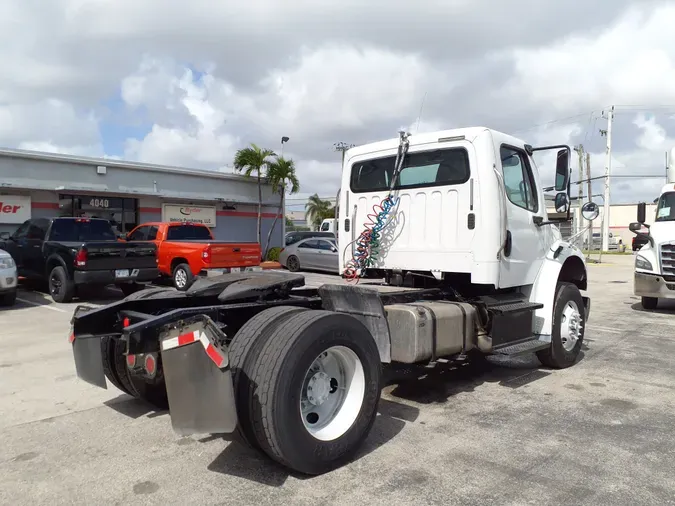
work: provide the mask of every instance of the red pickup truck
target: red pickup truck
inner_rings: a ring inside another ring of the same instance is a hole
[[[257,243],[235,243],[215,240],[209,228],[204,224],[175,222],[149,222],[139,225],[127,234],[124,240],[154,242],[157,247],[158,267],[162,275],[172,278],[174,287],[182,291],[187,290],[194,281],[197,276],[208,276],[224,274],[228,272],[259,269],[261,258],[261,246]]]

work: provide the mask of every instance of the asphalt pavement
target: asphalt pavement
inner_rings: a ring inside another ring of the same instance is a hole
[[[355,461],[331,473],[311,478],[291,474],[233,440],[207,435],[182,438],[173,432],[167,412],[155,412],[111,387],[104,391],[77,380],[67,335],[74,304],[56,304],[41,293],[21,291],[16,307],[0,311],[0,504],[17,505],[105,504],[210,505],[220,504],[253,505],[457,504],[624,505],[675,503],[675,441],[672,428],[675,411],[675,317],[675,303],[651,312],[643,311],[632,293],[632,257],[604,256],[609,264],[589,265],[592,309],[581,360],[573,367],[559,372],[542,368],[534,357],[505,360],[490,359],[491,363],[437,371],[386,387],[375,426]],[[307,278],[309,287],[340,278],[311,274]],[[91,303],[100,304],[120,296],[112,290]]]

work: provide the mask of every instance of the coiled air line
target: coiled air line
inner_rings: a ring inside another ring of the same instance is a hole
[[[396,207],[399,198],[394,195],[393,190],[403,166],[404,160],[409,148],[409,139],[410,134],[403,131],[399,131],[400,140],[395,163],[395,167],[389,187],[388,195],[378,204],[374,205],[371,213],[367,215],[368,222],[364,223],[364,228],[358,238],[346,247],[356,242],[356,247],[352,257],[347,263],[343,273],[344,278],[357,283],[365,270],[375,264],[374,260],[379,253],[380,239],[384,228],[391,223],[388,219],[391,210]]]

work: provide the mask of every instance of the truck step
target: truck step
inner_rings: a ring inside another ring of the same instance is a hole
[[[490,304],[487,305],[487,309],[492,312],[497,314],[514,313],[529,311],[533,311],[544,307],[543,303],[537,303],[526,301],[506,301],[499,303],[490,305]]]
[[[503,346],[493,350],[494,354],[513,356],[521,355],[543,350],[549,347],[551,343],[544,342],[537,339],[530,340],[514,344]]]

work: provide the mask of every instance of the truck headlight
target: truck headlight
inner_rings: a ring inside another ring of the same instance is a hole
[[[4,258],[0,258],[0,269],[6,269],[13,268],[15,267],[15,263],[12,257],[2,257]]]
[[[652,264],[645,258],[642,256],[638,255],[636,256],[635,267],[638,269],[647,270],[652,271],[653,269]]]

